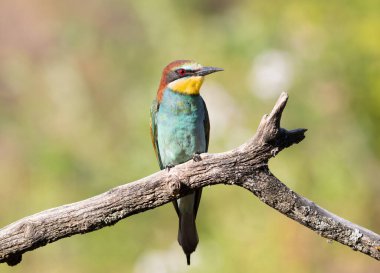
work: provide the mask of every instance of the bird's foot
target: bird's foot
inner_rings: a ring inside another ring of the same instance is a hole
[[[202,160],[202,159],[199,152],[195,152],[197,153],[194,153],[192,159],[194,160],[192,161],[198,162]]]
[[[168,173],[171,169],[172,168],[176,165],[173,164],[168,164],[165,168]]]

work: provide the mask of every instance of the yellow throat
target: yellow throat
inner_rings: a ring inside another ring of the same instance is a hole
[[[204,77],[200,76],[193,76],[191,77],[181,78],[169,83],[168,87],[174,91],[182,94],[191,95],[199,95],[200,92],[199,92],[203,82]]]

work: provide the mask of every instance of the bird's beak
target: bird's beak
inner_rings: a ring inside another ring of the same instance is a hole
[[[202,67],[201,69],[196,72],[196,75],[200,76],[204,76],[209,74],[221,71],[223,71],[223,69],[222,68],[212,67]]]

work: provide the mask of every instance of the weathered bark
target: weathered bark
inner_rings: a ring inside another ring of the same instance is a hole
[[[0,262],[5,262],[13,266],[21,261],[22,254],[60,239],[77,234],[82,234],[115,224],[120,220],[137,213],[163,205],[196,189],[209,185],[221,184],[238,185],[250,191],[266,204],[292,219],[311,229],[322,236],[339,242],[380,261],[380,235],[349,222],[329,212],[291,190],[274,176],[268,169],[268,160],[284,149],[303,140],[306,129],[287,130],[280,128],[280,119],[288,98],[287,93],[282,93],[271,113],[263,117],[255,136],[247,142],[234,150],[218,154],[201,154],[202,161],[197,162],[191,161],[177,166],[168,171],[164,170],[134,182],[114,188],[104,193],[79,202],[47,210],[24,218],[5,227],[0,230]]]

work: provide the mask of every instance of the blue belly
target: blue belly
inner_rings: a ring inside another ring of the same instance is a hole
[[[201,153],[206,151],[206,140],[204,124],[205,112],[204,105],[201,96],[191,96],[175,93],[170,90],[166,90],[160,104],[160,108],[157,114],[157,135],[158,147],[161,160],[163,166],[180,164],[187,161],[193,157],[194,153]]]

